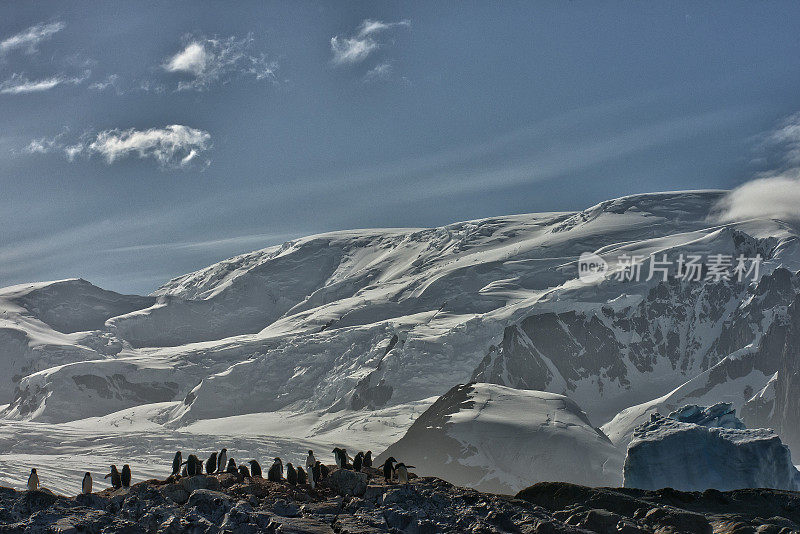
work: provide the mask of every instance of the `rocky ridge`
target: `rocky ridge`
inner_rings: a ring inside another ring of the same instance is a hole
[[[316,489],[230,474],[186,476],[176,481],[149,480],[127,488],[109,489],[93,494],[72,497],[58,496],[47,490],[23,491],[0,487],[0,532],[93,532],[116,533],[229,532],[332,533],[493,533],[498,532],[533,533],[715,533],[719,532],[788,534],[797,531],[800,520],[800,493],[756,488],[726,492],[712,491],[688,493],[667,489],[656,491],[588,487],[562,483],[539,483],[524,490],[514,497],[480,492],[455,486],[435,477],[413,478],[408,485],[385,484],[373,468],[367,474],[333,469],[333,473]]]

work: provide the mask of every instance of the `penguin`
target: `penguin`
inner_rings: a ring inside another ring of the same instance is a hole
[[[204,465],[202,460],[201,460],[196,456],[194,457],[195,469],[195,475],[199,475],[203,474],[203,467]]]
[[[251,478],[251,476],[250,472],[247,467],[243,464],[242,464],[238,466],[238,472],[242,477],[243,478]]]
[[[360,472],[363,463],[364,453],[362,452],[358,452],[353,460],[353,470]]]
[[[196,455],[192,454],[188,456],[188,457],[185,463],[186,465],[184,469],[185,471],[185,476],[192,477],[200,473],[199,471],[202,471],[202,462],[198,459]],[[198,463],[201,469],[198,471]]]
[[[228,459],[227,458],[227,449],[223,448],[220,452],[217,459],[217,472],[222,474],[226,468]]]
[[[212,452],[209,458],[206,463],[206,473],[211,474],[215,473],[217,469],[217,452]]]
[[[228,462],[226,472],[229,473],[235,474],[238,472],[237,467],[237,466],[234,459],[230,458]]]
[[[321,463],[318,461],[316,461],[314,466],[312,467],[310,472],[311,478],[311,484],[312,488],[315,488],[317,483],[321,480]]]
[[[179,474],[181,469],[181,465],[183,464],[181,451],[177,451],[174,456],[172,467],[172,474],[175,475]]]
[[[347,454],[346,449],[337,447],[333,451],[336,457],[336,462],[338,467],[342,469],[351,469],[352,467],[349,462],[349,458]]]
[[[410,468],[414,468],[415,466],[408,465],[408,466],[401,462],[396,464],[395,469],[397,473],[398,482],[402,484],[408,484],[409,480],[408,469]]]
[[[288,462],[286,469],[286,476],[287,482],[291,485],[296,485],[298,481],[298,477],[297,472],[291,462]]]
[[[131,470],[129,465],[125,464],[122,469],[121,474],[121,481],[122,487],[130,487],[131,481]]]
[[[316,463],[316,459],[312,450],[308,450],[308,455],[305,463],[306,469],[310,471]]]
[[[259,463],[255,460],[249,460],[250,467],[250,471],[253,478],[263,478],[261,467]]]
[[[369,449],[364,455],[362,465],[365,467],[372,467],[372,453]]]
[[[272,482],[280,482],[283,478],[283,466],[281,458],[276,457],[273,463],[268,472],[268,480]]]
[[[116,490],[122,486],[121,477],[116,465],[111,464],[111,472],[107,474],[104,478],[109,478],[110,476],[112,485]]]
[[[32,468],[27,482],[27,486],[29,491],[34,491],[39,489],[39,480],[36,468]]]
[[[320,466],[321,480],[327,478],[329,474],[329,469],[327,465],[323,464],[320,463]]]
[[[394,471],[393,464],[397,462],[394,457],[389,457],[384,463],[382,467],[384,476],[386,482],[392,482],[393,474]]]
[[[307,484],[308,480],[308,477],[306,471],[302,468],[303,467],[298,465],[296,469],[297,473],[297,483],[302,485]]]
[[[82,485],[82,494],[92,494],[92,487],[93,483],[92,478],[90,472],[86,472],[83,478]]]

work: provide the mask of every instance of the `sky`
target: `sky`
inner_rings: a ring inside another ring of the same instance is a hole
[[[4,2],[0,11],[0,286],[78,276],[120,292],[148,293],[171,278],[235,255],[314,233],[363,227],[425,227],[504,214],[583,209],[605,199],[641,192],[706,188],[737,189],[746,208],[752,191],[781,191],[781,198],[800,200],[796,169],[800,166],[800,2],[575,2],[239,2],[235,9],[215,2]]]

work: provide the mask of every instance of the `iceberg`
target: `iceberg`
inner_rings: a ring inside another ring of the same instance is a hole
[[[703,491],[707,489],[730,490],[745,488],[770,488],[788,490],[800,490],[800,473],[792,463],[790,450],[772,429],[747,429],[733,413],[729,404],[721,403],[708,408],[692,405],[676,410],[666,417],[653,413],[650,421],[636,427],[628,447],[623,469],[623,487],[653,490],[668,487],[684,491]]]

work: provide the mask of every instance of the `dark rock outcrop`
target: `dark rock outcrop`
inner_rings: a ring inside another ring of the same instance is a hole
[[[365,534],[390,532],[419,533],[596,533],[600,534],[748,532],[795,533],[800,523],[800,493],[760,489],[686,493],[668,489],[656,491],[588,487],[562,483],[540,483],[526,489],[514,497],[484,493],[454,486],[437,478],[418,478],[406,485],[386,485],[373,477],[363,498],[335,494],[332,488],[312,488],[245,478],[219,491],[201,488],[193,490],[186,503],[178,504],[162,494],[165,487],[185,485],[151,480],[126,488],[70,498],[44,491],[22,492],[0,487],[0,532],[207,533],[244,533]]]

